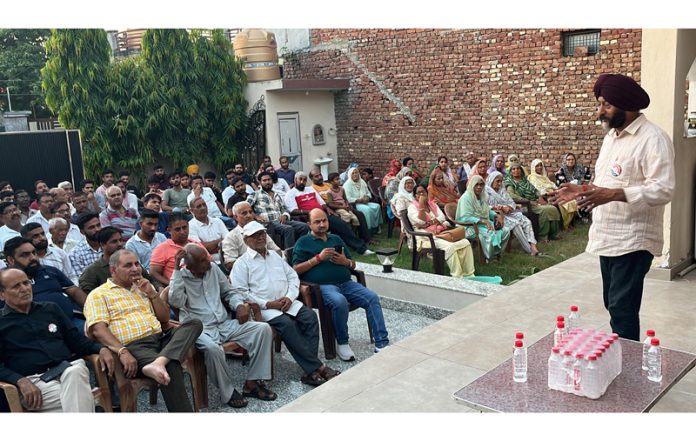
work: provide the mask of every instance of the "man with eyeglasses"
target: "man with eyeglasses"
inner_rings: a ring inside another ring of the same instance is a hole
[[[20,231],[22,227],[21,220],[21,215],[20,211],[17,207],[16,203],[12,202],[2,202],[0,205],[0,221],[4,224],[0,229],[0,252],[4,247],[4,243],[11,238],[20,236]]]

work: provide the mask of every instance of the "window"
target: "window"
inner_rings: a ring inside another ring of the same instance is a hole
[[[581,31],[562,32],[562,36],[563,56],[580,56],[593,55],[599,52],[600,34],[600,30],[583,30]]]

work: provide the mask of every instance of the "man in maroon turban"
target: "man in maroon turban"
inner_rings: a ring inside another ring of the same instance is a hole
[[[631,78],[620,74],[601,74],[592,89],[598,102],[597,117],[609,129],[604,138],[595,169],[595,180],[589,185],[564,184],[556,194],[554,202],[563,202],[576,199],[581,210],[593,211],[593,219],[586,251],[599,256],[603,283],[603,298],[605,307],[610,313],[612,330],[624,338],[640,340],[639,314],[642,297],[644,279],[651,266],[653,257],[661,255],[663,246],[663,222],[664,206],[671,200],[675,185],[673,145],[667,134],[639,112],[651,103],[646,91]]]

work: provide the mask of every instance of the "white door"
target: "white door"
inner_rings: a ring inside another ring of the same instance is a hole
[[[280,154],[289,158],[289,168],[296,170],[302,170],[301,146],[300,142],[299,117],[297,113],[291,114],[278,114],[280,143]]]

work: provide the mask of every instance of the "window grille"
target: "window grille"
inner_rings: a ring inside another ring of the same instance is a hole
[[[587,55],[593,55],[599,53],[600,34],[600,30],[581,30],[583,31],[562,32],[563,56],[572,56],[576,55],[576,48],[581,47],[587,47]]]

